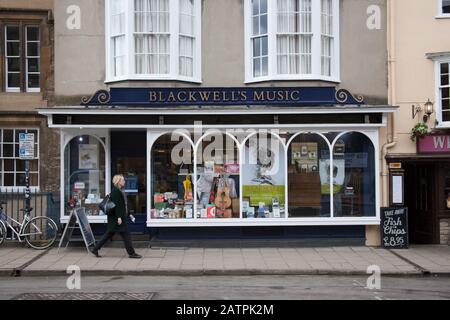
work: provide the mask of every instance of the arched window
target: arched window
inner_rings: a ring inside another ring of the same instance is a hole
[[[283,142],[277,136],[267,133],[251,134],[245,143],[243,151],[244,158],[242,168],[243,173],[242,178],[243,201],[242,205],[244,218],[283,218],[285,205],[285,155]]]
[[[233,136],[215,130],[207,133],[197,142],[196,154],[197,160],[197,178],[196,182],[197,192],[197,213],[199,218],[240,218],[240,211],[239,194],[240,188],[239,148]]]
[[[87,215],[100,215],[105,214],[98,209],[98,203],[100,203],[105,195],[105,148],[104,141],[95,136],[89,135],[82,135],[72,138],[65,147],[64,154],[64,176],[65,174],[64,199],[66,205],[73,206],[85,206]],[[68,210],[65,215],[69,215]]]
[[[329,177],[330,151],[329,145],[325,139],[320,135],[315,133],[303,133],[293,137],[288,148],[288,193],[289,217],[330,217],[330,181]]]
[[[151,150],[151,176],[152,204],[151,219],[161,219],[165,218],[174,219],[193,218],[194,200],[193,165],[193,152],[192,143],[189,136],[173,133],[175,134],[165,134],[159,137],[154,143]]]
[[[334,216],[340,217],[345,216],[370,216],[372,217],[376,215],[376,209],[375,150],[374,145],[366,135],[356,132],[349,132],[337,137],[333,146],[333,155],[332,160],[333,166]]]

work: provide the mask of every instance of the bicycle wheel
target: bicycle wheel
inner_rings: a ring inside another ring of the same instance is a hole
[[[23,235],[25,238],[27,244],[31,247],[35,249],[45,249],[51,246],[55,242],[57,235],[58,228],[55,222],[51,219],[47,217],[40,216],[32,219],[25,226]]]
[[[5,224],[0,219],[0,245],[4,242],[7,236],[7,230]]]

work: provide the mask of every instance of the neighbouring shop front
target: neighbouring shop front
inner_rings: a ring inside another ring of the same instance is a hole
[[[247,236],[265,238],[277,237],[284,238],[306,237],[327,239],[338,238],[364,239],[366,225],[378,225],[380,220],[379,149],[379,128],[385,126],[387,113],[396,111],[394,107],[365,105],[362,99],[353,97],[348,91],[328,87],[312,88],[292,87],[285,88],[113,88],[109,91],[100,91],[84,101],[82,106],[41,109],[40,113],[49,117],[49,127],[61,129],[61,222],[67,220],[71,205],[80,205],[86,208],[91,223],[105,223],[106,217],[96,206],[110,190],[112,176],[117,173],[125,174],[129,208],[143,227],[138,233],[152,232],[162,238],[241,238]]]
[[[408,208],[408,222],[410,243],[425,244],[449,244],[450,231],[450,133],[445,132],[429,134],[417,140],[417,154],[407,154],[389,155],[386,157],[390,167],[391,174],[400,173],[404,178],[404,190],[402,190],[404,197],[404,206]],[[391,187],[391,200],[393,191]]]

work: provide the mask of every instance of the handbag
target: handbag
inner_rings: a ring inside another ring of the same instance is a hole
[[[109,215],[111,212],[116,206],[114,202],[110,199],[110,195],[108,193],[99,205],[100,210],[101,210],[107,215]]]

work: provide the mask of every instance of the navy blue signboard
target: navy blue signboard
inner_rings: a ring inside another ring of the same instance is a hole
[[[354,105],[359,105],[364,104],[363,97],[359,96],[354,96],[348,91],[344,89],[336,90],[336,87],[276,87],[241,88],[236,88],[111,88],[110,91],[104,90],[97,91],[91,98],[83,97],[81,104],[87,106],[139,106],[150,107],[173,106],[189,106],[226,105],[269,105],[302,106],[333,105],[339,104]]]

